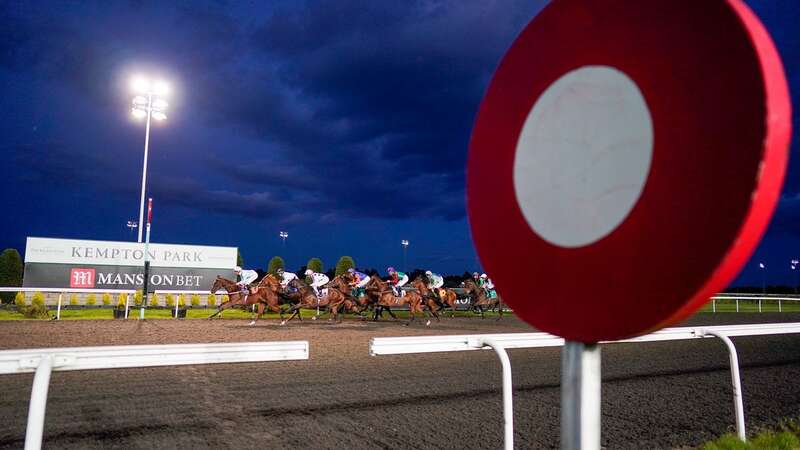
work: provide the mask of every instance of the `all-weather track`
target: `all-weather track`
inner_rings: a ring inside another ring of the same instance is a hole
[[[512,316],[499,321],[461,318],[444,320],[429,327],[386,321],[377,323],[348,320],[341,324],[306,320],[281,327],[272,319],[251,327],[239,320],[61,321],[17,321],[0,323],[0,345],[2,349],[100,345],[309,340],[311,356],[307,361],[249,364],[170,367],[52,373],[43,444],[47,448],[204,448],[369,449],[373,448],[490,449],[502,448],[501,367],[492,351],[369,357],[369,338],[377,336],[529,332],[533,329]],[[717,339],[614,345],[603,347],[603,447],[610,449],[690,448],[735,428],[727,351]],[[800,415],[800,336],[794,335],[735,338],[741,364],[746,421],[751,432]],[[560,348],[510,350],[514,381],[515,441],[518,448],[559,448]],[[0,448],[20,448],[23,444],[32,374],[0,376]],[[800,321],[800,314],[699,314],[682,325],[706,325]]]

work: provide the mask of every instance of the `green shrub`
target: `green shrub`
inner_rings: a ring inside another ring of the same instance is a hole
[[[346,272],[351,268],[355,268],[355,263],[352,257],[348,256],[342,256],[339,260],[336,265],[335,271],[335,275],[338,276]]]
[[[159,302],[158,295],[154,293],[150,299],[150,301],[149,305],[152,307],[157,307],[159,306]]]
[[[108,293],[104,293],[102,296],[102,303],[107,306],[111,304],[111,295]]]
[[[70,296],[69,304],[72,305],[78,305],[78,298],[77,294],[73,293]]]
[[[184,294],[180,294],[178,297],[178,306],[181,307],[185,307],[186,305],[186,295]]]
[[[207,305],[210,307],[215,307],[217,302],[217,299],[215,294],[208,294],[207,299]]]
[[[285,263],[283,259],[279,256],[274,256],[269,260],[267,268],[267,273],[275,275],[278,269],[285,269]]]
[[[192,294],[191,299],[191,305],[194,307],[198,307],[200,304],[200,297],[199,295],[195,293],[196,294]]]
[[[7,248],[0,255],[0,286],[22,286],[24,264],[19,253],[16,249]],[[13,292],[4,292],[0,294],[0,303],[7,303],[16,297]]]
[[[165,300],[166,306],[170,307],[174,307],[175,305],[175,299],[173,295],[171,294],[166,294],[165,296]]]
[[[17,303],[18,307],[18,312],[29,318],[50,318],[47,309],[44,304],[44,294],[40,292],[36,292],[33,296],[30,306],[26,306],[24,296],[22,298],[22,304]],[[15,297],[15,302],[19,297],[19,296]]]
[[[136,306],[140,306],[142,303],[143,295],[142,290],[137,290],[134,295],[134,303]]]
[[[307,269],[311,269],[313,271],[318,273],[322,273],[324,272],[324,268],[322,260],[319,258],[313,257],[308,261],[307,265]]]
[[[26,306],[27,302],[26,300],[25,293],[23,292],[17,292],[16,297],[15,295],[14,302],[17,307]]]
[[[86,300],[86,305],[87,305],[91,306],[96,305],[96,295],[93,293],[91,293],[87,295]]]
[[[41,292],[36,292],[33,294],[32,301],[32,305],[40,306],[44,306],[45,301],[45,297],[43,293]]]
[[[120,309],[125,309],[128,297],[129,296],[125,293],[121,293],[118,298],[117,304],[117,308]]]

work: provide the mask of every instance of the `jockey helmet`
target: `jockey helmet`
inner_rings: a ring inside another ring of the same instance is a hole
[[[304,274],[308,276],[313,274],[314,272],[313,270],[309,269],[308,269],[304,272],[306,273]]]
[[[476,272],[473,272],[472,276],[475,278],[478,278],[479,276],[480,275]]]
[[[234,272],[236,273],[240,273],[242,270],[243,269],[239,266],[237,266],[234,268]]]
[[[351,274],[355,273],[355,269],[351,267],[352,268],[348,268],[347,272]]]
[[[425,272],[426,275],[430,277],[431,275],[432,277],[432,272],[429,270]]]
[[[388,273],[393,273],[395,272],[395,268],[393,267],[388,267],[387,270]]]
[[[282,274],[284,271],[284,269],[282,268],[277,268],[276,271],[277,274]]]
[[[487,278],[487,275],[484,273],[480,275],[480,278],[485,279]]]

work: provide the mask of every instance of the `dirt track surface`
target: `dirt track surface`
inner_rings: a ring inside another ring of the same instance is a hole
[[[25,321],[0,323],[1,348],[22,348],[103,345],[294,340],[309,340],[312,357],[304,361],[52,373],[44,436],[45,448],[285,448],[289,449],[434,448],[502,449],[501,369],[493,351],[371,357],[367,354],[370,336],[527,332],[533,329],[513,318],[501,320],[454,319],[430,326],[403,327],[399,322],[364,323],[346,320],[342,325],[307,321],[281,328],[269,320],[249,328],[246,321]],[[660,343],[604,345],[603,350],[603,445],[610,449],[672,448],[696,445],[732,429],[734,422],[727,353],[721,341],[710,339]],[[745,411],[748,430],[777,424],[781,419],[800,416],[800,335],[735,338],[742,367]],[[514,384],[516,448],[559,448],[560,348],[511,350]],[[1,376],[0,417],[0,448],[22,448],[32,374]],[[800,314],[703,314],[692,319],[685,325],[800,321]]]

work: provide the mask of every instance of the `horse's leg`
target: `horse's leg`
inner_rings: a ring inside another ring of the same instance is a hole
[[[497,321],[498,321],[502,318],[503,314],[503,305],[501,301],[498,301],[497,306],[498,306],[499,314],[496,320]]]
[[[281,321],[281,325],[283,325],[290,321],[295,317],[299,315],[300,309],[300,305],[296,305],[290,308],[290,309],[293,313],[289,318],[288,320],[283,320]]]
[[[386,307],[386,310],[389,314],[392,319],[396,321],[397,320],[398,320],[397,316],[393,313],[390,307]]]
[[[215,317],[220,314],[220,313],[226,309],[229,309],[232,305],[231,306],[231,301],[229,301],[222,304],[221,304],[217,307],[217,311],[208,317],[209,320]]]
[[[260,319],[264,312],[265,308],[265,304],[260,302],[258,303],[257,314],[254,319],[255,320],[251,321],[250,325],[255,325],[256,322]]]
[[[435,301],[434,301],[432,305],[429,305],[431,309],[431,313],[433,314],[437,321],[438,322],[440,322],[440,318],[436,308],[436,306],[438,306]]]

